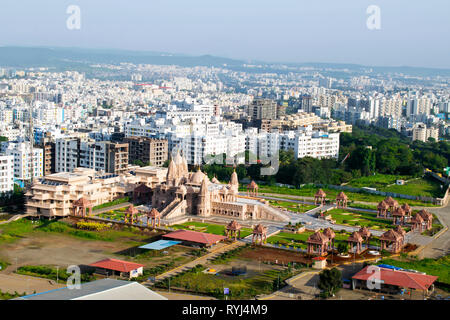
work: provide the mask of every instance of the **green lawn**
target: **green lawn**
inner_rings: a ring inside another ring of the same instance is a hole
[[[299,234],[287,233],[281,232],[275,235],[268,238],[267,241],[269,243],[276,244],[274,245],[281,244],[291,246],[299,247],[303,249],[307,249],[307,240],[310,235],[315,232],[310,231],[306,231]],[[341,242],[347,243],[347,240],[351,233],[345,232],[335,232],[335,248]],[[378,238],[372,237],[370,241],[370,245],[379,245]]]
[[[381,229],[385,230],[389,229],[393,227],[392,221],[379,218],[376,217],[376,213],[360,211],[352,211],[345,209],[332,209],[327,212],[327,214],[331,214],[333,220],[335,220],[337,224],[353,226],[367,227],[371,229]]]
[[[389,175],[379,174],[375,174],[375,175],[357,178],[358,179],[353,179],[346,185],[353,187],[360,188],[365,187],[376,188],[378,189],[394,183],[398,180],[407,180],[412,178],[411,176]]]
[[[302,204],[295,203],[286,201],[270,200],[269,199],[269,203],[273,206],[277,207],[281,207],[283,208],[294,212],[303,213],[313,209],[317,207],[316,205]]]
[[[311,186],[305,186],[299,189],[290,188],[273,186],[261,185],[259,188],[259,194],[267,193],[283,195],[290,195],[300,197],[309,197],[313,198],[315,194],[319,188]],[[366,193],[365,192],[357,193],[344,191],[349,199],[349,206],[354,201],[377,203],[385,199],[385,197],[383,196]],[[416,200],[410,200],[398,198],[394,198],[399,202],[403,203],[407,202],[410,206],[428,206],[432,207],[437,205],[428,202],[424,202]],[[327,195],[326,199],[334,201],[336,197],[340,190],[326,188],[322,188]],[[241,191],[244,191],[244,188],[240,188]]]
[[[100,205],[94,206],[92,210],[94,211],[100,209],[106,208],[108,207],[117,205],[123,203],[128,202],[130,201],[130,197],[122,197],[124,198],[119,198],[114,200],[110,202],[105,203]]]
[[[408,182],[404,185],[395,185],[387,187],[381,188],[380,191],[390,192],[397,193],[406,194],[414,196],[422,196],[439,198],[444,196],[445,191],[445,187],[441,188],[441,184],[438,183],[430,179],[416,179]]]
[[[388,259],[383,259],[380,263],[392,265],[402,268],[406,269],[410,269],[419,271],[424,272],[429,275],[439,276],[438,281],[446,284],[450,284],[450,255],[448,255],[437,259],[433,259],[427,258],[420,260],[408,258]]]
[[[207,223],[193,222],[187,222],[180,224],[171,226],[172,228],[177,229],[183,229],[209,233],[214,234],[221,235],[225,235],[225,226],[223,225],[211,224]],[[252,230],[248,228],[242,228],[241,231],[241,238],[243,238],[251,234]]]
[[[136,228],[126,226],[120,230],[109,229],[101,231],[89,231],[77,229],[70,224],[62,221],[51,221],[45,220],[34,223],[26,219],[20,219],[20,220],[9,223],[8,224],[0,225],[0,243],[5,242],[12,242],[17,239],[24,237],[28,234],[35,233],[41,233],[43,232],[63,234],[89,240],[116,241],[122,238],[132,238],[138,241],[148,238],[148,235],[142,233]]]
[[[281,232],[268,238],[266,243],[276,244],[280,244],[298,247],[305,249],[307,248],[306,242],[309,236],[315,232],[309,231],[305,231],[303,232],[298,234]]]
[[[119,208],[121,209],[113,210],[96,215],[98,217],[106,219],[119,220],[124,220],[125,216],[125,212],[127,208]]]

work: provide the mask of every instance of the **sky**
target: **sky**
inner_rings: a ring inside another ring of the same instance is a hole
[[[198,55],[208,54],[237,59],[248,59],[272,62],[311,62],[352,63],[377,66],[413,66],[450,68],[450,1],[439,0],[255,0],[58,0],[2,0],[0,6],[0,45],[43,46],[139,50]],[[70,5],[77,5],[80,9],[80,29],[69,30],[66,23],[70,15],[65,12]],[[380,10],[380,30],[370,30],[366,23],[370,15],[366,11],[370,5],[377,5]]]

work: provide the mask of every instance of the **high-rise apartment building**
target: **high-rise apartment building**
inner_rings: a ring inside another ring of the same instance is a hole
[[[56,139],[55,156],[55,166],[56,172],[72,172],[76,167],[89,168],[107,173],[120,174],[126,172],[128,168],[128,143],[115,143],[107,141],[100,141],[82,140],[77,138]]]
[[[164,139],[155,139],[144,137],[132,136],[130,137],[126,137],[123,141],[129,145],[129,162],[133,163],[137,160],[141,161],[145,164],[149,164],[155,166],[162,166],[168,158],[168,141]]]
[[[248,113],[249,117],[253,120],[272,119],[276,119],[277,117],[277,102],[273,100],[269,99],[256,99],[252,101],[252,102],[248,107]]]

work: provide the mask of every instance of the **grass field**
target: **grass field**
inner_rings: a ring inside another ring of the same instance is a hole
[[[439,276],[438,281],[446,284],[450,284],[450,255],[448,255],[437,259],[433,259],[427,258],[420,260],[408,258],[384,259],[380,263],[392,265],[402,268],[406,269],[410,269],[419,271],[424,272],[429,275]]]
[[[273,206],[277,207],[281,207],[283,208],[294,212],[303,213],[313,209],[317,207],[316,205],[302,204],[295,203],[291,202],[274,200],[269,200],[269,203]]]
[[[101,231],[89,231],[77,229],[70,224],[62,221],[38,221],[34,223],[26,219],[22,219],[6,224],[0,226],[0,243],[4,242],[8,243],[26,236],[27,234],[34,233],[43,233],[43,232],[63,234],[89,240],[114,241],[118,240],[121,238],[131,238],[137,241],[148,238],[148,235],[143,234],[133,227],[125,227],[120,230],[109,229]]]
[[[171,226],[172,228],[177,229],[183,229],[209,233],[219,235],[225,235],[225,226],[223,225],[211,224],[207,223],[193,222],[187,222],[180,224]],[[251,234],[252,230],[248,228],[242,228],[241,231],[241,236],[242,238],[247,236]]]
[[[381,191],[397,193],[406,194],[414,196],[423,196],[439,198],[444,196],[445,190],[443,187],[441,190],[441,185],[438,183],[429,179],[416,179],[401,185],[395,185],[378,189]]]
[[[407,180],[413,178],[409,176],[391,175],[377,174],[371,176],[356,178],[358,179],[353,179],[346,185],[353,187],[360,188],[367,187],[379,189],[387,186],[388,185],[393,184],[398,180]]]
[[[288,195],[300,197],[308,197],[313,198],[315,194],[319,188],[314,187],[310,186],[306,186],[299,189],[293,189],[285,187],[270,186],[264,185],[259,186],[259,193],[262,194],[266,193],[284,195]],[[345,191],[345,193],[349,199],[349,206],[351,206],[353,201],[366,202],[373,203],[377,203],[385,199],[385,196],[376,195],[362,192],[360,193],[349,192]],[[411,206],[428,206],[432,207],[437,206],[431,203],[414,200],[410,200],[398,198],[395,198],[400,204],[407,203]],[[331,189],[327,188],[322,188],[327,195],[327,199],[333,201],[340,190]]]

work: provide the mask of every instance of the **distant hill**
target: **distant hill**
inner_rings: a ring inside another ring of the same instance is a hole
[[[65,69],[85,67],[89,64],[117,64],[123,62],[138,64],[171,65],[176,65],[188,67],[198,66],[221,67],[225,65],[230,69],[253,72],[275,72],[284,73],[293,71],[279,66],[296,67],[312,67],[316,69],[347,69],[356,73],[362,73],[370,69],[377,73],[402,73],[414,76],[438,76],[450,77],[450,69],[438,69],[402,66],[396,67],[390,67],[366,66],[355,64],[322,63],[318,62],[310,63],[278,63],[255,61],[251,62],[208,55],[197,56],[149,51],[138,51],[111,49],[94,49],[47,47],[22,47],[6,46],[0,48],[0,67],[26,68],[31,67],[53,67],[59,69]],[[249,67],[245,64],[259,65],[257,67]]]
[[[90,49],[68,48],[27,47],[0,47],[0,66],[19,67],[23,68],[28,67],[43,67],[41,66],[56,67],[69,66],[75,63],[104,63],[115,64],[123,62],[138,64],[173,65],[177,65],[189,67],[194,66],[222,66],[226,64],[231,66],[242,65],[242,61],[208,55],[198,56],[179,55],[166,53],[148,52],[142,52],[119,50],[102,50]]]

